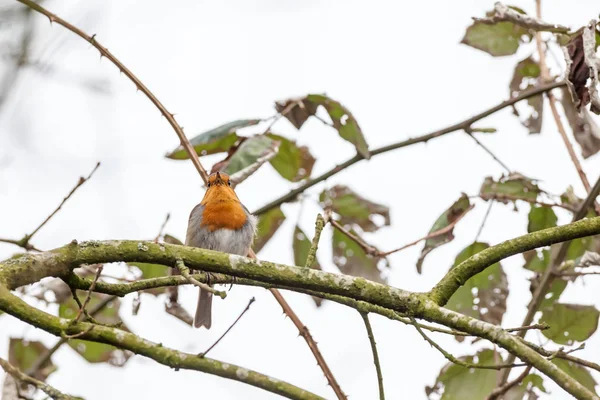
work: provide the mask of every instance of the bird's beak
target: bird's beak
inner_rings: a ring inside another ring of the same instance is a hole
[[[216,172],[216,178],[217,182],[222,183],[223,183],[223,181],[221,176],[219,172]]]

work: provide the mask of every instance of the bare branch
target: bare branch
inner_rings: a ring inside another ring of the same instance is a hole
[[[205,351],[197,355],[200,357],[204,357],[220,342],[237,323],[249,309],[252,304],[255,300],[255,299],[256,298],[252,297],[245,308],[232,324],[229,327],[209,348]]]
[[[64,394],[53,387],[47,384],[21,372],[7,361],[1,358],[0,359],[0,365],[4,370],[8,374],[17,380],[25,383],[30,384],[41,390],[54,399],[59,400],[82,400],[82,398],[68,395]]]
[[[538,18],[534,18],[525,14],[522,14],[514,10],[499,2],[495,3],[495,15],[488,18],[472,18],[477,22],[488,24],[495,24],[499,22],[511,22],[524,28],[533,30],[537,32],[544,31],[556,33],[568,33],[570,29],[564,26],[556,24],[552,24],[545,22]]]
[[[104,56],[109,60],[124,74],[135,84],[136,88],[145,94],[152,103],[156,106],[172,127],[179,138],[182,146],[187,151],[189,156],[205,184],[208,182],[208,174],[201,164],[197,154],[174,117],[152,93],[135,75],[110,52],[96,40],[96,34],[90,36],[80,29],[47,10],[38,4],[30,0],[17,0],[34,10],[48,17],[51,22],[55,22],[69,30],[85,40],[93,46]]]
[[[315,225],[315,234],[312,241],[311,246],[309,250],[305,264],[305,268],[311,268],[315,260],[321,234],[326,224],[331,218],[330,212],[325,210],[325,218],[319,213],[316,220]]]
[[[372,351],[373,355],[373,361],[376,369],[378,381],[379,392],[379,396],[380,400],[385,400],[385,394],[384,390],[382,373],[376,344],[372,328],[367,313],[361,313],[360,314],[364,322],[366,328]]]
[[[170,213],[167,213],[165,219],[162,224],[157,235],[154,240],[155,243],[158,243],[159,239],[163,236],[165,227],[168,222],[170,218]]]
[[[473,134],[474,130],[470,128],[466,130],[465,131],[469,137],[470,136],[477,144],[480,147],[494,159],[501,167],[505,169],[508,174],[511,174],[512,172],[508,166],[503,162],[486,146],[477,139]]]
[[[91,299],[91,297],[100,275],[103,269],[102,263],[97,269],[95,276],[91,284],[84,301],[81,305],[76,316],[72,321],[72,323],[77,323],[80,319],[83,312],[89,320],[91,318],[85,309]],[[79,304],[77,296],[73,290],[74,297]]]
[[[566,85],[567,84],[563,81],[539,85],[529,90],[525,90],[515,97],[510,98],[486,110],[463,121],[418,137],[401,141],[375,149],[370,152],[371,157],[375,156],[418,143],[424,143],[430,140],[446,135],[450,133],[467,129],[474,123],[518,102]],[[258,209],[252,214],[259,215],[286,202],[293,201],[297,196],[313,186],[348,168],[363,159],[362,155],[357,155],[340,164],[335,166],[330,170],[317,177],[310,180]]]

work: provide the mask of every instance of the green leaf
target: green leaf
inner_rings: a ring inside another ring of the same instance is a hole
[[[537,396],[532,396],[524,397],[531,389],[536,388],[544,393],[548,393],[547,392],[543,384],[543,378],[536,374],[529,374],[516,386],[514,386],[510,389],[502,396],[502,400],[521,400],[526,399],[533,400],[537,399]]]
[[[529,221],[528,226],[528,232],[530,233],[549,228],[556,227],[557,225],[557,217],[552,208],[548,207],[532,206],[528,217]]]
[[[296,182],[310,177],[315,160],[306,146],[297,146],[295,142],[281,136],[273,134],[268,134],[267,136],[279,142],[279,152],[269,161],[274,169],[284,178],[292,182]]]
[[[531,40],[531,34],[524,28],[509,22],[500,22],[493,24],[487,24],[476,21],[468,27],[464,36],[461,42],[462,43],[483,51],[493,56],[505,56],[515,54],[518,49],[520,44],[524,42],[523,36]],[[485,13],[488,18],[494,16],[495,11]],[[523,10],[512,7],[510,7],[520,12]]]
[[[129,262],[128,265],[138,268],[141,272],[142,278],[147,279],[162,277],[168,276],[168,267],[159,264],[143,263],[133,262]]]
[[[9,362],[23,372],[28,373],[27,371],[31,368],[42,355],[46,354],[48,350],[45,345],[38,341],[28,341],[18,338],[10,338],[9,345]],[[50,374],[51,374],[58,369],[49,358],[33,375],[33,377],[41,381],[45,381]]]
[[[533,202],[537,199],[538,195],[541,191],[534,181],[518,173],[513,173],[508,176],[502,176],[497,182],[491,177],[486,177],[480,190],[480,197],[485,200],[494,199],[503,203],[507,204],[512,201],[521,200]]]
[[[260,215],[257,224],[257,233],[254,242],[254,250],[257,254],[277,231],[286,218],[280,207],[276,207]]]
[[[358,153],[366,159],[371,158],[366,140],[358,123],[350,111],[338,102],[324,95],[318,94],[309,94],[304,100],[318,106],[323,106],[328,113],[333,123],[333,127],[338,131],[340,136],[354,145]]]
[[[542,331],[542,334],[553,341],[558,344],[571,344],[575,341],[583,341],[588,339],[596,330],[598,326],[599,311],[593,306],[589,305],[582,305],[559,303],[555,303],[552,307],[544,309],[540,321],[548,324],[550,328]]]
[[[132,354],[119,349],[110,345],[77,339],[71,339],[68,343],[74,350],[90,363],[108,362],[113,365],[118,366],[123,366]],[[118,299],[113,300],[99,312],[94,315],[95,319],[104,324],[115,324],[121,322],[119,314],[120,303]],[[79,308],[73,299],[64,303],[59,306],[59,317],[69,319],[75,318]],[[86,308],[88,312],[94,309],[99,303],[104,301],[108,296],[103,294],[93,293],[91,299]],[[87,295],[87,291],[78,291],[77,292],[79,298],[83,302]],[[119,329],[129,331],[125,325],[121,325]]]
[[[506,310],[506,301],[509,291],[507,278],[500,263],[495,263],[470,279],[454,293],[445,307],[458,312],[497,325],[501,324],[503,316]],[[476,242],[466,247],[456,258],[452,269],[469,258],[489,247],[487,243]],[[456,338],[460,341],[459,337]]]
[[[332,238],[333,260],[334,264],[339,268],[342,273],[355,276],[360,276],[376,282],[385,283],[386,279],[381,277],[381,272],[377,266],[386,260],[366,254],[364,250],[354,241],[337,229],[334,229]],[[350,230],[351,233],[356,234],[354,230]]]
[[[260,158],[274,151],[278,147],[278,142],[264,135],[256,135],[243,141],[240,146],[236,149],[224,160],[213,167],[213,172],[217,170],[231,175],[255,163]]]
[[[432,233],[446,228],[464,216],[472,207],[469,199],[464,193],[454,204],[440,215],[433,225],[429,232]],[[418,260],[416,267],[419,274],[422,272],[422,265],[426,256],[434,249],[453,240],[454,239],[453,228],[442,234],[426,240],[424,247]]]
[[[227,151],[235,144],[238,139],[236,132],[239,129],[258,124],[261,121],[257,119],[245,120],[238,120],[224,124],[208,131],[201,133],[190,140],[190,142],[199,156],[214,154]],[[174,150],[165,156],[172,159],[182,160],[189,159],[189,156],[182,146],[179,146]]]
[[[312,243],[308,238],[304,232],[297,226],[294,228],[293,244],[294,262],[296,266],[305,266],[306,262]],[[315,269],[322,270],[321,266],[318,261],[318,257],[315,257],[315,260],[311,268]],[[316,297],[312,296],[313,299],[318,307],[321,305],[323,299]]]
[[[390,226],[390,213],[388,207],[368,200],[360,196],[344,185],[337,185],[332,188],[321,193],[319,199],[323,208],[329,208],[341,217],[339,221],[342,225],[353,224],[359,227],[366,232],[373,232],[379,229],[383,226]],[[374,222],[374,216],[379,216],[383,218],[383,224],[379,225]]]
[[[597,384],[595,380],[588,370],[582,366],[567,360],[556,358],[555,357],[552,361],[556,366],[572,377],[580,383],[591,391],[595,393],[595,387]]]
[[[482,400],[486,398],[496,386],[497,382],[497,371],[489,369],[468,368],[452,363],[448,363],[442,369],[433,387],[425,388],[430,399],[432,394],[436,394],[435,397],[441,400]],[[493,351],[488,349],[480,350],[475,356],[467,356],[459,357],[463,362],[474,363],[476,358],[478,359],[477,363],[484,365],[488,365],[496,363],[501,363],[501,356]],[[438,395],[443,391],[441,398]]]

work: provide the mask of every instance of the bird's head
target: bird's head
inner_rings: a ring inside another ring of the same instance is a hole
[[[207,184],[207,190],[204,197],[202,204],[213,202],[231,201],[240,202],[232,186],[232,182],[228,174],[221,172],[216,172],[209,176]]]
[[[231,187],[231,182],[230,177],[228,174],[221,172],[218,172],[214,173],[209,176],[207,184],[208,190],[215,189],[219,187],[219,186],[224,187]]]

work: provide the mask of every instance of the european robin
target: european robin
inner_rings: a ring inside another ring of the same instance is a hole
[[[231,185],[230,176],[224,173],[216,172],[209,176],[207,187],[203,200],[198,205],[194,207],[190,214],[186,238],[186,245],[228,253],[246,256],[249,252],[255,235],[256,219],[240,201]],[[213,294],[199,288],[199,296],[194,321],[194,327],[203,327],[210,329],[212,322],[211,312]]]

